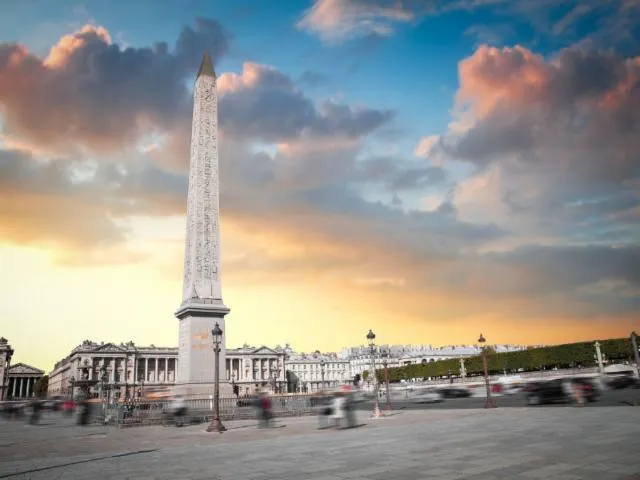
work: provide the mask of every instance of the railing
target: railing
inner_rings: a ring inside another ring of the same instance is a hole
[[[144,425],[163,424],[171,422],[172,409],[171,400],[137,400],[127,403],[91,403],[91,414],[93,422],[120,425]],[[306,394],[296,395],[270,395],[272,413],[274,417],[287,417],[309,415],[316,413],[316,396]],[[251,419],[257,417],[257,406],[255,397],[221,397],[219,400],[220,416],[223,421],[228,420]],[[188,421],[197,423],[211,421],[213,414],[213,398],[199,398],[185,399]]]

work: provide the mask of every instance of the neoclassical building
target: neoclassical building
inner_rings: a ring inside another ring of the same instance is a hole
[[[287,372],[287,381],[290,392],[313,392],[329,388],[335,387],[342,384],[350,383],[352,379],[349,360],[339,358],[337,354],[333,353],[321,353],[317,351],[311,354],[288,352],[286,364]]]
[[[287,356],[286,350],[278,346],[273,349],[265,346],[256,347],[245,344],[241,348],[226,348],[226,378],[232,385],[237,385],[237,390],[240,395],[253,393],[259,389],[265,389],[275,392],[287,392],[286,366]]]
[[[49,375],[48,394],[52,396],[60,395],[65,396],[70,395],[75,388],[86,387],[93,396],[102,394],[110,398],[141,396],[146,389],[172,385],[175,380],[175,373],[177,369],[177,347],[136,346],[133,342],[117,344],[103,342],[99,343],[86,340],[74,348],[68,356],[56,363],[53,370]]]
[[[0,337],[0,401],[7,399],[7,392],[9,384],[9,369],[14,351],[9,344],[7,339],[3,337]]]
[[[44,371],[22,363],[11,365],[11,362],[14,351],[6,338],[0,336],[0,400],[21,400],[31,398],[35,395],[37,382],[44,376]]]
[[[77,392],[76,388],[87,388],[92,396],[103,396],[109,398],[128,398],[145,396],[148,392],[175,385],[178,362],[178,347],[137,346],[132,342],[118,344],[86,341],[74,348],[68,356],[56,363],[49,377],[48,395],[53,396],[66,396]],[[251,393],[260,388],[275,390],[286,390],[285,359],[285,350],[280,348],[256,347],[245,345],[239,349],[226,349],[226,372],[221,372],[221,377],[238,386],[239,394]]]

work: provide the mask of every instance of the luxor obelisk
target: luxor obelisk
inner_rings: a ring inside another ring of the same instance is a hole
[[[226,331],[224,317],[231,310],[223,304],[221,291],[219,213],[219,184],[217,115],[218,99],[215,74],[210,56],[206,52],[195,81],[187,208],[187,219],[182,304],[175,314],[179,321],[179,347],[177,381],[177,392],[188,395],[213,394],[214,384],[214,365],[215,359],[212,347],[212,329],[217,321],[223,332],[220,357],[220,391],[225,392],[229,387],[225,373]]]

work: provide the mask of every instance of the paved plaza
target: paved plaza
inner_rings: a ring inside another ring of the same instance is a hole
[[[39,426],[29,426],[22,422],[0,421],[0,478],[23,479],[250,479],[299,479],[322,480],[360,479],[384,480],[455,479],[625,479],[640,478],[640,458],[638,451],[640,407],[579,408],[561,406],[554,408],[509,408],[490,410],[409,410],[394,412],[386,418],[373,420],[360,413],[361,427],[348,430],[316,430],[316,417],[280,418],[273,429],[257,429],[255,421],[228,422],[229,431],[223,434],[205,433],[203,424],[181,428],[157,426],[122,429],[99,426],[79,427],[57,414],[47,414]]]

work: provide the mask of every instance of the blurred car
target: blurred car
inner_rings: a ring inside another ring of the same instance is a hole
[[[444,401],[444,396],[438,391],[434,389],[417,389],[409,392],[409,400],[413,403],[435,403]]]
[[[445,387],[439,390],[443,398],[466,398],[471,397],[472,393],[468,388],[456,387]]]
[[[64,400],[62,397],[52,397],[46,399],[42,401],[42,408],[47,410],[56,411],[60,410],[62,407]]]
[[[556,379],[543,382],[532,382],[525,388],[527,405],[538,405],[552,403],[568,403],[574,401],[573,392],[576,388],[580,390],[582,398],[589,402],[597,400],[598,394],[595,388],[587,379],[581,378],[575,378],[571,379]]]
[[[614,389],[622,389],[631,387],[640,388],[640,382],[634,377],[630,375],[618,375],[611,378],[608,382],[608,387]]]

